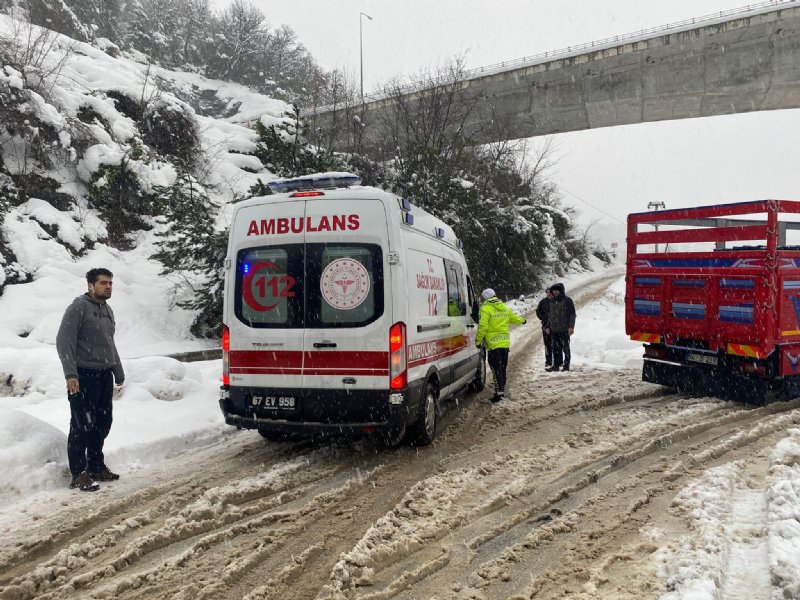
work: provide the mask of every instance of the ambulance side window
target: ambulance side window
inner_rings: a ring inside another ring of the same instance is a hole
[[[467,313],[466,292],[463,271],[460,265],[447,259],[444,259],[448,293],[448,316],[465,316]]]
[[[479,307],[474,291],[471,278],[467,274],[467,285],[469,306],[471,307],[471,314],[473,321],[477,323],[479,320]]]

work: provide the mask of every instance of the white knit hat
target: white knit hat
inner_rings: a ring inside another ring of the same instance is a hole
[[[484,289],[481,295],[483,299],[487,300],[495,296],[495,291],[491,288],[488,288]]]

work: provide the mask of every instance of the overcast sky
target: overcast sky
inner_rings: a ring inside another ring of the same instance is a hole
[[[369,14],[374,20],[363,19],[364,86],[367,93],[396,76],[406,76],[435,67],[463,53],[468,69],[491,64],[742,7],[747,3],[740,0],[467,0],[254,0],[273,25],[288,23],[323,68],[339,68],[359,77],[359,12]],[[579,208],[584,224],[599,218],[614,223],[603,211],[623,223],[628,213],[647,209],[648,201],[664,202],[668,208],[773,197],[800,200],[798,133],[800,129],[800,110],[765,112],[607,128],[555,136],[559,162],[550,177],[562,187],[565,202]]]

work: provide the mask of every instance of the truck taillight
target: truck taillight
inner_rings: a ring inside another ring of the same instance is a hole
[[[407,385],[406,341],[406,327],[404,323],[398,322],[391,326],[389,334],[390,356],[390,389],[395,390],[404,389]]]
[[[222,331],[222,359],[223,363],[222,381],[223,385],[230,385],[230,332],[228,326],[223,324]]]

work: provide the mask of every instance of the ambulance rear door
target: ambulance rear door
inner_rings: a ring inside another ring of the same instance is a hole
[[[233,234],[236,240],[234,251],[233,295],[227,299],[233,304],[233,318],[228,320],[230,335],[230,386],[240,388],[236,395],[243,393],[245,408],[257,417],[282,418],[299,412],[294,393],[302,387],[303,349],[303,321],[305,221],[305,204],[303,200],[288,199],[241,208],[236,215]]]
[[[392,324],[392,304],[389,297],[389,272],[388,263],[389,241],[386,211],[382,200],[366,197],[344,198],[328,193],[324,196],[308,199],[306,209],[306,260],[305,285],[304,387],[317,402],[324,403],[334,398],[342,404],[340,417],[346,421],[350,410],[342,399],[350,392],[356,392],[353,397],[369,398],[362,393],[371,390],[389,390],[389,330]],[[354,414],[364,414],[356,407],[352,407]]]

